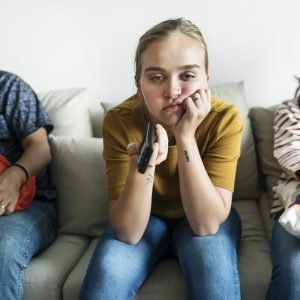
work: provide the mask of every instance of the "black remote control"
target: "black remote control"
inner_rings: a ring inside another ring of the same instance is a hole
[[[156,138],[155,129],[155,127],[150,121],[147,126],[147,129],[139,149],[138,166],[138,171],[143,174],[144,174],[148,166],[149,161],[153,152],[153,145]]]

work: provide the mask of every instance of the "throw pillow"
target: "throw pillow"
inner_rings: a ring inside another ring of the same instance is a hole
[[[78,137],[87,137],[92,136],[92,129],[90,121],[89,110],[89,105],[88,101],[87,90],[83,88],[72,88],[70,89],[62,89],[54,90],[44,93],[38,93],[38,97],[46,109],[50,116],[54,124],[54,129],[52,133],[54,135],[60,135]]]
[[[102,228],[107,219],[106,204],[106,193],[105,166],[102,157],[102,150],[103,148],[102,139],[86,137],[87,138],[58,137],[50,136],[50,141],[52,156],[52,161],[50,165],[50,171],[51,179],[58,191],[58,197],[57,206],[58,212],[59,232],[62,233],[87,235],[93,237],[99,236],[102,232]]]
[[[273,130],[274,114],[276,106],[267,108],[259,107],[254,107],[250,109],[249,115],[251,122],[253,130],[255,141],[256,146],[258,154],[260,168],[265,176],[264,176],[267,189],[269,196],[273,197],[272,187],[276,185],[282,171],[282,170],[277,161],[273,156],[274,136]]]

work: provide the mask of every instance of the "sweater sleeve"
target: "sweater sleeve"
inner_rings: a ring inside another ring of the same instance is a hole
[[[233,192],[236,172],[237,162],[240,155],[241,137],[242,136],[243,124],[241,116],[239,112],[235,107],[231,105],[226,110],[219,119],[211,142],[206,152],[203,157],[203,162],[206,168],[208,174],[214,186],[225,188]]]
[[[275,111],[274,122],[273,126],[274,132],[274,156],[284,171],[295,178],[300,179],[298,172],[300,169],[300,111],[296,99],[284,101],[281,105],[279,105]]]

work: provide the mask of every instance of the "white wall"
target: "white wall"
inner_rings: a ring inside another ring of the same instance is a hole
[[[191,20],[200,27],[208,43],[210,60],[210,71],[213,84],[231,81],[245,80],[247,97],[249,106],[268,106],[293,96],[296,86],[293,76],[300,75],[300,0],[184,0],[154,0],[150,1],[134,0],[112,0],[108,1],[90,0],[0,0],[0,68],[19,74],[37,91],[44,91],[55,88],[65,88],[77,86],[87,87],[94,106],[100,101],[120,101],[135,92],[133,68],[134,52],[139,36],[153,25],[165,19],[182,16]]]

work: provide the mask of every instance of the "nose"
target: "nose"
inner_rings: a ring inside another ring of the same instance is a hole
[[[173,79],[171,79],[167,81],[165,86],[164,89],[164,97],[168,99],[177,99],[178,97],[181,93],[181,88],[180,84],[177,80]]]

